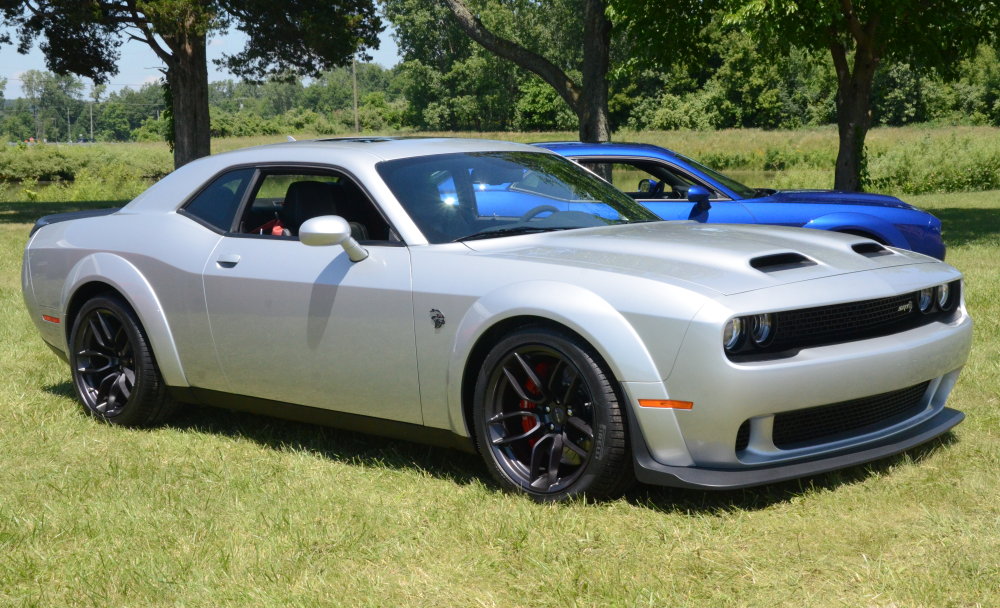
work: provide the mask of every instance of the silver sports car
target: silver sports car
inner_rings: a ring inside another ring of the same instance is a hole
[[[110,423],[143,427],[163,421],[183,402],[218,405],[478,451],[500,484],[543,500],[616,494],[633,481],[696,488],[738,488],[819,473],[892,455],[940,435],[961,421],[963,414],[944,406],[970,350],[972,322],[964,307],[961,274],[944,262],[854,236],[791,228],[664,222],[599,178],[546,150],[510,143],[473,140],[360,138],[287,143],[220,154],[181,167],[121,209],[50,215],[36,222],[23,259],[23,290],[28,309],[45,342],[70,365],[73,383],[87,412]]]

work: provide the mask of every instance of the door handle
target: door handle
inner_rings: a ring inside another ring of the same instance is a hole
[[[224,254],[217,259],[217,263],[219,267],[226,268],[231,268],[235,266],[240,260],[241,256],[237,254]]]

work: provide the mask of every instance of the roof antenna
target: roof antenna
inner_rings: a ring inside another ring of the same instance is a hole
[[[287,134],[286,139],[287,137],[286,141],[289,142],[293,142],[298,141],[292,136]]]

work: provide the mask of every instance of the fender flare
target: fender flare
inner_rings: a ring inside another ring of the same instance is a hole
[[[881,218],[871,215],[853,212],[837,212],[814,218],[802,227],[841,232],[848,231],[854,231],[869,234],[888,245],[901,248],[910,249],[909,241],[901,231],[889,222]]]
[[[104,283],[115,289],[128,303],[136,313],[150,342],[158,366],[165,383],[170,386],[181,387],[189,386],[180,359],[169,323],[153,288],[137,268],[120,256],[105,252],[98,252],[87,256],[77,262],[67,276],[60,299],[60,308],[64,318],[68,313],[71,300],[81,287],[90,283]],[[67,343],[71,327],[66,327]]]
[[[470,307],[461,321],[456,332],[448,368],[448,401],[449,417],[453,430],[465,434],[467,428],[464,413],[462,384],[468,358],[484,334],[499,323],[517,317],[539,317],[564,326],[581,336],[604,360],[617,381],[661,382],[663,376],[634,327],[611,304],[595,293],[580,286],[556,281],[539,280],[519,283],[502,287],[483,296]]]

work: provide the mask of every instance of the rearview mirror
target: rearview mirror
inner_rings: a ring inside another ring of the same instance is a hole
[[[352,262],[362,261],[368,257],[368,253],[351,235],[351,226],[343,217],[332,215],[325,215],[312,218],[302,223],[298,235],[300,240],[304,245],[313,246],[326,246],[340,244],[348,255]]]

